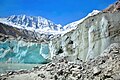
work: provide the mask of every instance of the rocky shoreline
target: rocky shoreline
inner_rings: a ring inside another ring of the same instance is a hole
[[[10,71],[9,72],[5,74],[1,74],[0,79],[1,80],[120,80],[120,44],[118,43],[113,43],[115,44],[111,44],[101,55],[97,57],[92,59],[85,62],[84,62],[81,60],[76,60],[76,64],[75,62],[70,62],[64,58],[59,60],[57,60],[41,66],[37,66],[33,68],[34,69],[28,71],[28,70]]]

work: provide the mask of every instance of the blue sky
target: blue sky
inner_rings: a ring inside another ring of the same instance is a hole
[[[93,10],[95,9],[99,10],[103,10],[105,8],[110,4],[111,4],[117,0],[0,0],[0,17],[5,17],[16,14],[14,15],[24,14],[30,16],[41,16],[46,18],[58,24],[59,23],[63,25],[64,25],[71,22],[78,20],[84,17]]]

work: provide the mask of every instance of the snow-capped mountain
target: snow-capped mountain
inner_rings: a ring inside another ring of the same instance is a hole
[[[33,31],[46,34],[52,34],[54,35],[61,34],[65,35],[64,34],[74,29],[76,29],[77,25],[84,21],[85,19],[91,16],[93,16],[99,13],[101,11],[95,10],[92,11],[92,12],[88,14],[85,18],[79,20],[68,24],[63,27],[59,24],[55,24],[51,21],[39,16],[37,17],[33,16],[19,15],[13,15],[9,17],[5,18],[0,18],[0,22],[11,26],[24,29]]]
[[[84,21],[85,19],[91,16],[93,16],[99,13],[101,11],[95,10],[93,10],[93,11],[86,16],[86,17],[74,22],[68,24],[63,27],[64,30],[68,32],[69,31],[75,29],[76,29],[77,25]]]
[[[61,31],[62,29],[62,27],[59,23],[58,25],[53,23],[53,22],[44,18],[39,16],[37,17],[33,16],[19,15],[12,15],[12,16],[5,18],[0,18],[0,22],[1,22],[8,25],[15,27],[29,30],[33,31],[42,32],[40,33],[47,32],[52,32]]]

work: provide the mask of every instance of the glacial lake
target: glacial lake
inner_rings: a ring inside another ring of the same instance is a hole
[[[21,69],[30,70],[35,66],[39,66],[43,64],[26,64],[12,63],[0,63],[0,74],[5,73],[8,71],[21,70]]]

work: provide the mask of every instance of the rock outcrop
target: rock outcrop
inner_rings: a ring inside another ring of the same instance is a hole
[[[21,39],[25,41],[34,42],[40,42],[38,43],[43,42],[48,42],[49,40],[49,36],[51,35],[41,34],[37,32],[31,31],[24,29],[22,29],[14,27],[1,23],[0,24],[0,34],[1,38],[4,37],[2,38],[7,38],[12,39],[10,38],[15,39],[21,40],[19,39]]]
[[[113,4],[112,4],[102,11],[104,12],[108,12],[113,13],[117,11],[120,11],[120,0],[117,1]]]
[[[86,19],[81,23],[77,25],[77,29],[71,31],[62,36],[62,37],[51,40],[49,46],[50,47],[51,59],[57,57],[55,58],[62,57],[67,57],[67,59],[71,61],[75,61],[77,59],[87,60],[95,57],[99,55],[111,44],[117,42],[119,43],[120,41],[120,14],[119,12],[109,13],[102,13],[102,12],[98,14],[91,17],[89,17]]]

